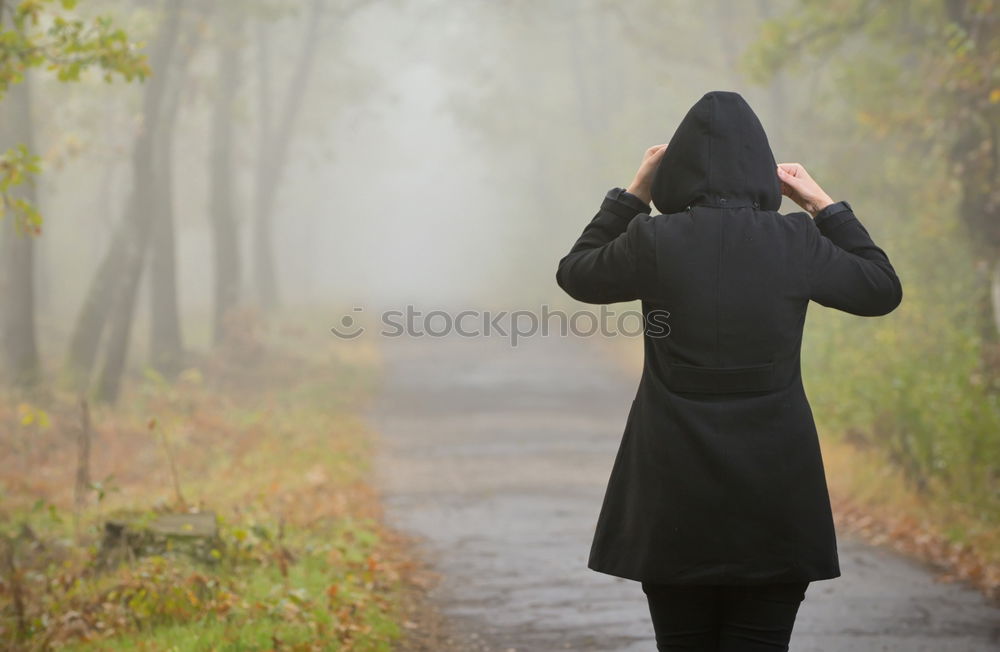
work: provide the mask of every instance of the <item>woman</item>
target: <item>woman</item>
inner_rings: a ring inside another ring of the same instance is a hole
[[[886,254],[875,244],[847,202],[833,202],[800,164],[776,165],[763,128],[749,105],[735,92],[709,92],[691,108],[668,144],[649,148],[631,186],[611,190],[570,252],[558,263],[557,282],[570,296],[590,304],[640,300],[647,323],[669,312],[669,328],[644,334],[644,366],[599,516],[588,565],[593,570],[641,582],[649,603],[659,650],[787,650],[794,620],[809,582],[840,576],[833,520],[816,429],[800,375],[800,344],[809,300],[863,317],[884,315],[895,309],[903,297],[900,282]],[[806,211],[778,214],[782,193]],[[662,214],[651,216],[650,200]]]

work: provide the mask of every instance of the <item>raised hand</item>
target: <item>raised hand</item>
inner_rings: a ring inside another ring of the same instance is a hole
[[[782,163],[777,165],[777,174],[781,183],[782,194],[788,197],[814,217],[821,210],[834,202],[822,189],[801,164],[797,163]]]
[[[653,146],[646,150],[639,168],[633,180],[626,190],[638,197],[648,204],[651,200],[651,187],[652,179],[659,163],[667,147],[667,143]]]

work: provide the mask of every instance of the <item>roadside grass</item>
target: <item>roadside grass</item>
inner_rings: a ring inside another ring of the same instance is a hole
[[[900,471],[878,453],[851,443],[845,434],[834,431],[830,437],[821,437],[823,456],[835,516],[839,529],[844,529],[872,544],[891,548],[910,557],[930,564],[938,569],[938,579],[945,581],[963,580],[979,588],[987,597],[1000,602],[1000,526],[966,506],[947,498],[943,491],[917,492]]]
[[[74,395],[59,390],[41,397],[0,396],[0,545],[0,648],[15,650],[390,650],[412,624],[405,619],[413,607],[415,562],[407,556],[406,541],[383,524],[378,496],[368,482],[375,439],[360,417],[378,378],[377,352],[360,342],[344,342],[286,324],[265,333],[254,329],[224,350],[194,360],[170,382],[150,372],[133,381],[117,408],[91,407],[87,484],[80,490],[82,411]],[[155,514],[214,512],[219,535],[209,540],[207,555],[193,555],[180,536],[152,554],[130,552],[126,563],[108,564],[105,523],[123,513]]]

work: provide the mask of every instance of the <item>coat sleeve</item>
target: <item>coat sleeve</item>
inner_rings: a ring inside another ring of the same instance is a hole
[[[901,283],[886,253],[876,245],[847,202],[838,202],[820,211],[814,220],[808,220],[807,251],[806,263],[811,299],[822,305],[860,316],[878,316],[891,313],[902,301]]]
[[[568,254],[560,260],[556,276],[557,284],[573,298],[582,302],[596,304],[612,303],[647,298],[652,281],[655,277],[655,249],[653,239],[653,225],[649,206],[633,195],[619,188],[608,191],[598,212],[587,226]]]

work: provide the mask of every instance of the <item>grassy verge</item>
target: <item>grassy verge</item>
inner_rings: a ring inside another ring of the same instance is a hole
[[[390,650],[412,624],[406,620],[414,598],[413,564],[406,555],[406,542],[383,525],[377,495],[367,483],[374,440],[359,416],[376,381],[378,363],[373,351],[355,342],[309,341],[303,332],[285,326],[268,337],[251,337],[195,364],[170,383],[151,374],[132,384],[117,409],[93,407],[88,437],[81,437],[83,412],[73,396],[56,394],[30,400],[8,396],[0,402],[0,479],[3,550],[0,596],[0,644],[4,649],[139,650]],[[219,531],[193,555],[184,535],[170,538],[151,553],[127,551],[125,563],[109,563],[106,523],[124,512],[151,520],[162,514],[213,513]],[[89,440],[89,464],[81,452]]]
[[[929,563],[939,569],[938,578],[944,581],[965,580],[978,588],[989,597],[1000,602],[1000,528],[968,507],[933,492],[916,491],[903,474],[877,452],[851,442],[846,434],[833,431],[821,438],[824,462],[838,529],[846,530],[875,545],[887,546],[913,558]]]

